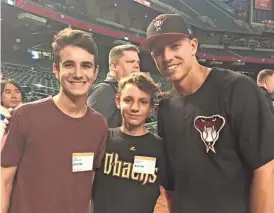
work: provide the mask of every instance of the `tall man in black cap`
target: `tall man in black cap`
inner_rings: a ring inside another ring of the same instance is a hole
[[[158,115],[158,122],[159,134],[164,140],[172,171],[170,184],[174,190],[176,205],[178,213],[274,213],[274,130],[274,118],[260,90],[252,80],[245,76],[231,71],[201,66],[196,59],[198,41],[194,36],[191,27],[178,15],[165,14],[157,17],[152,21],[147,30],[147,39],[141,44],[141,48],[150,50],[153,58],[160,73],[173,83],[174,89],[160,103]]]

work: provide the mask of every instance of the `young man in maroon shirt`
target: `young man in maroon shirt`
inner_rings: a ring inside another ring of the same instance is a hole
[[[96,78],[98,71],[98,52],[96,44],[89,33],[68,28],[62,31],[56,36],[52,46],[55,60],[53,66],[56,76],[60,83],[60,92],[55,96],[24,105],[15,110],[4,142],[1,165],[1,188],[2,202],[1,213],[87,213],[89,208],[90,192],[92,184],[94,170],[99,168],[105,151],[105,144],[108,128],[104,117],[86,105],[87,94]]]

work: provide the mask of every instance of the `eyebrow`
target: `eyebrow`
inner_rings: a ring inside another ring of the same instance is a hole
[[[129,59],[125,61],[130,62],[134,62],[138,60],[133,59]]]
[[[149,101],[149,98],[143,97],[144,98],[139,98],[137,99],[143,101],[144,100]],[[129,95],[130,96],[126,96],[123,98],[127,98],[134,99],[134,97]]]
[[[61,63],[63,64],[70,63],[74,63],[74,61],[72,60],[67,60]]]
[[[88,61],[85,61],[81,63],[84,65],[91,65],[89,66],[94,67],[94,64],[92,62]]]
[[[80,63],[83,65],[91,65],[89,66],[94,67],[94,64],[92,62],[88,61],[84,61]],[[68,60],[66,61],[65,61],[61,64],[66,64],[69,63],[67,64],[72,63],[74,64],[75,62],[72,60]]]

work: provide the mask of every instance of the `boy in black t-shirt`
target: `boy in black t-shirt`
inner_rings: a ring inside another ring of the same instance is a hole
[[[149,113],[153,106],[155,95],[159,88],[147,74],[141,73],[133,73],[128,77],[122,79],[119,83],[116,100],[117,106],[121,111],[123,121],[121,128],[110,129],[107,144],[105,158],[100,169],[96,174],[93,192],[93,213],[152,213],[158,197],[160,193],[160,184],[164,187],[168,185],[165,156],[162,139],[150,132],[145,127],[145,121]]]

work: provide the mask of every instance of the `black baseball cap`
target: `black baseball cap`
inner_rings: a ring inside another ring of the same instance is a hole
[[[184,36],[192,38],[194,35],[193,36],[193,31],[190,24],[179,15],[177,14],[162,14],[158,16],[149,24],[149,25],[147,29],[147,39],[140,44],[140,49],[146,50],[150,49],[152,42],[158,39],[165,37],[171,37],[172,35],[177,36]]]

